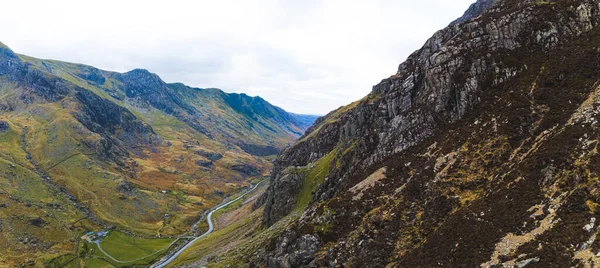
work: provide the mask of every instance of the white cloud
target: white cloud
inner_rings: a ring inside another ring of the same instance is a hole
[[[217,87],[229,92],[242,92],[259,96],[291,112],[322,114],[361,98],[370,92],[372,86],[395,72],[398,65],[423,44],[427,38],[462,14],[473,0],[364,0],[360,1],[342,0],[293,0],[183,1],[138,1],[22,0],[3,3],[3,14],[0,18],[0,40],[17,52],[36,57],[83,63],[105,69],[123,72],[136,68],[145,68],[160,75],[166,82],[183,82],[194,87]]]

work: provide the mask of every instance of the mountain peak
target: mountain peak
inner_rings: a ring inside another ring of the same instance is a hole
[[[143,77],[152,78],[157,77],[159,76],[153,73],[152,73],[146,69],[137,68],[125,73],[124,74],[128,76],[137,77]]]
[[[474,3],[473,3],[463,15],[463,16],[453,22],[454,23],[466,21],[478,17],[499,1],[497,0],[478,0]]]
[[[153,74],[146,69],[138,68],[137,68],[135,69],[134,69],[126,73],[131,74],[129,73],[133,74],[137,73],[138,74],[146,74],[150,75]]]
[[[145,69],[135,69],[130,71],[123,74],[124,77],[131,81],[147,87],[153,88],[157,88],[163,86],[167,86],[158,75],[151,72]]]

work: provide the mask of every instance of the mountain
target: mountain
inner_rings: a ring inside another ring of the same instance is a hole
[[[587,267],[600,265],[600,242],[597,238],[600,212],[600,157],[598,150],[600,139],[600,48],[600,1],[596,0],[479,0],[459,19],[435,34],[400,66],[395,74],[376,85],[368,96],[322,117],[295,143],[276,158],[268,191],[253,207],[262,215],[263,227],[259,227],[233,249],[203,257],[197,264],[240,267]]]
[[[307,129],[314,124],[314,122],[321,116],[313,115],[305,115],[301,114],[289,113],[301,126],[306,128]]]
[[[155,74],[139,69],[124,73],[109,72],[85,65],[38,59],[16,53],[0,42],[0,266],[23,263],[41,266],[52,258],[76,251],[81,233],[100,228],[111,227],[139,236],[171,236],[181,234],[200,218],[203,211],[221,202],[224,197],[237,192],[250,181],[267,173],[271,167],[272,157],[299,137],[311,123],[309,118],[290,114],[259,97],[226,93],[218,89],[204,89],[166,83]]]

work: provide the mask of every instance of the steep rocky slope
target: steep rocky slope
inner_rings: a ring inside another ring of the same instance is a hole
[[[192,88],[181,84],[167,84],[156,75],[144,70],[135,70],[125,73],[108,72],[84,65],[38,59],[15,53],[0,42],[0,266],[29,262],[41,267],[54,257],[75,252],[81,232],[110,226],[142,236],[172,236],[184,232],[207,209],[220,202],[225,196],[236,192],[250,180],[266,173],[271,167],[270,158],[302,134],[307,124],[259,97],[226,93],[220,90]]]
[[[242,266],[295,267],[494,267],[594,267],[600,264],[600,241],[596,240],[600,213],[600,176],[598,148],[600,133],[598,122],[600,102],[600,0],[558,0],[552,1],[480,0],[459,19],[437,33],[400,65],[396,73],[375,86],[369,95],[318,120],[297,143],[280,154],[275,162],[269,189],[255,208],[264,204],[263,230],[250,241],[211,261]]]

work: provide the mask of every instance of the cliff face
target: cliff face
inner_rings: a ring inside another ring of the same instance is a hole
[[[463,17],[437,33],[398,67],[397,73],[377,84],[369,95],[318,120],[297,143],[280,154],[275,162],[270,187],[263,199],[265,206],[263,224],[270,226],[293,211],[300,211],[301,215],[280,237],[274,240],[265,254],[255,260],[275,267],[316,266],[344,266],[357,267],[390,265],[404,267],[520,265],[534,264],[545,267],[597,262],[596,254],[600,248],[596,239],[599,195],[597,165],[597,90],[600,73],[598,42],[600,37],[600,2],[595,0],[533,1],[497,0],[477,2]],[[304,202],[305,195],[310,196],[310,202]]]

